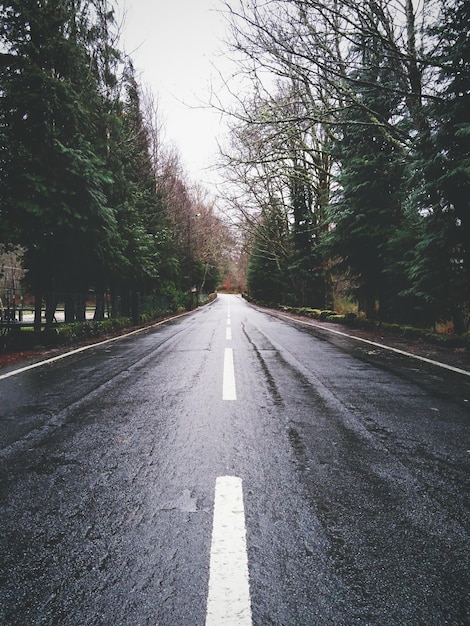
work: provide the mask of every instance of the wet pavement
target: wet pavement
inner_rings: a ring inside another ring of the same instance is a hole
[[[1,489],[0,512],[0,624],[9,625],[203,625],[206,619],[216,478],[233,475],[242,478],[252,623],[258,625],[462,625],[470,623],[468,479],[470,462],[469,422],[470,378],[435,366],[258,311],[236,296],[220,296],[211,306],[163,325],[0,380]],[[227,348],[233,356],[232,400],[224,400]]]

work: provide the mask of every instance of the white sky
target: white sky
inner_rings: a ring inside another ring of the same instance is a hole
[[[217,138],[223,135],[223,126],[219,113],[203,108],[201,103],[208,103],[211,83],[221,83],[214,66],[227,68],[229,62],[221,53],[226,23],[219,11],[223,8],[218,0],[114,0],[118,23],[124,15],[120,47],[131,56],[142,85],[150,89],[158,103],[160,113],[164,120],[166,141],[178,148],[184,168],[192,181],[209,185],[217,179],[215,174],[208,170],[218,156]]]

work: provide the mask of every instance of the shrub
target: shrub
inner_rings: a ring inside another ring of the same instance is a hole
[[[346,316],[344,315],[337,314],[333,315],[329,315],[327,319],[328,323],[329,322],[340,324],[344,324],[345,322]]]
[[[46,336],[48,341],[57,345],[62,345],[71,343],[77,339],[77,332],[75,328],[76,324],[69,324],[65,325],[59,326],[57,328],[45,330],[44,332]]]
[[[441,347],[448,348],[470,348],[470,338],[469,333],[465,333],[461,335],[457,336],[451,336],[440,333],[430,332],[426,334],[425,339],[430,342]]]
[[[322,310],[320,314],[320,318],[321,320],[325,320],[330,317],[333,316],[337,315],[338,314],[334,311],[330,310]]]
[[[69,324],[62,324],[50,329],[43,331],[48,342],[57,345],[67,345],[82,340],[90,338],[98,337],[118,331],[131,326],[131,322],[130,318],[125,317],[123,318],[113,318],[97,321],[80,322]]]
[[[424,338],[426,334],[426,332],[421,329],[416,328],[411,326],[404,326],[403,329],[403,334],[405,338],[410,339],[417,339]]]

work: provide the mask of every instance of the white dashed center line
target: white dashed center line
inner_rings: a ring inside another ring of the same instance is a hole
[[[246,545],[246,533],[242,486],[241,478],[230,476],[218,477],[216,481],[213,526],[210,562],[210,573],[206,619],[205,626],[251,626],[252,622],[248,564]]]
[[[236,392],[235,377],[233,355],[233,348],[225,348],[224,360],[223,383],[223,400],[232,401],[237,400]]]

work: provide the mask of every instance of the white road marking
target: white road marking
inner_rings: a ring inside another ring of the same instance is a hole
[[[233,353],[233,348],[225,348],[224,360],[223,383],[223,400],[231,401],[237,399],[236,395],[235,374],[234,370]]]
[[[345,333],[341,331],[322,326],[309,321],[304,321],[299,319],[295,319],[287,315],[281,313],[277,313],[278,316],[301,324],[314,327],[330,333],[345,337],[370,345],[421,361],[429,364],[449,370],[453,372],[467,376],[470,376],[470,371],[459,368],[424,357],[417,355],[395,348],[356,336]]]
[[[227,341],[231,341],[232,339],[232,331],[230,327],[229,326],[226,330],[226,339]]]
[[[79,353],[107,344],[119,341],[140,333],[147,331],[151,329],[192,313],[192,311],[176,315],[164,320],[159,321],[149,326],[143,327],[115,337],[84,346],[44,360],[16,369],[4,374],[0,375],[0,380],[5,379],[32,369],[40,367]]]
[[[216,479],[213,526],[210,561],[210,572],[206,619],[205,626],[251,626],[252,622],[248,564],[246,545],[246,532],[243,500],[242,481],[240,477],[224,476]]]

